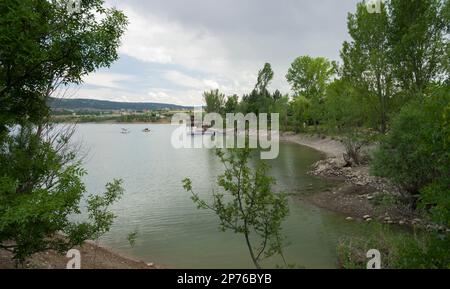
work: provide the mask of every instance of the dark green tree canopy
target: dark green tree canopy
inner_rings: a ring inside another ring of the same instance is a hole
[[[225,105],[225,113],[236,113],[238,109],[239,101],[239,99],[237,95],[233,95],[233,96],[228,97],[226,102]]]
[[[123,13],[112,8],[108,9],[103,7],[103,0],[81,0],[81,11],[77,13],[70,13],[66,8],[65,1],[27,0],[2,0],[0,4],[0,129],[8,124],[25,119],[36,121],[48,113],[45,103],[45,97],[60,85],[72,83],[79,84],[83,76],[101,67],[108,67],[118,56],[116,51],[128,20]]]
[[[263,68],[263,69],[258,72],[258,76],[256,85],[255,86],[255,90],[259,91],[260,92],[266,91],[268,86],[273,78],[274,74],[270,64],[266,62]]]
[[[0,5],[0,248],[12,252],[14,260],[21,264],[34,253],[52,249],[62,252],[81,244],[88,239],[95,239],[110,229],[115,215],[107,209],[123,192],[119,179],[106,185],[106,194],[87,197],[86,220],[77,222],[72,220],[73,216],[81,213],[80,204],[86,194],[86,189],[81,179],[85,173],[77,158],[77,151],[71,145],[70,140],[73,130],[54,129],[47,118],[48,108],[46,101],[61,85],[79,84],[84,76],[101,67],[107,67],[118,57],[117,50],[127,22],[123,13],[114,9],[103,8],[103,0],[82,0],[80,12],[70,14],[66,7],[67,1],[27,0],[1,0]]]
[[[205,103],[206,103],[206,112],[211,113],[217,113],[222,114],[224,109],[225,101],[225,95],[221,93],[220,93],[218,89],[215,90],[205,91],[203,95]]]

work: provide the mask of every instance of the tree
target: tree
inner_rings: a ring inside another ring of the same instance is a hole
[[[326,89],[333,76],[335,73],[335,64],[322,57],[314,58],[307,56],[303,56],[297,58],[291,65],[286,76],[287,81],[289,82],[296,96],[296,97],[301,96],[305,97],[310,103],[309,110],[309,114],[314,124],[317,125],[323,113],[323,107],[322,107],[326,94]]]
[[[371,108],[364,100],[358,92],[346,79],[336,79],[327,87],[326,96],[324,104],[324,121],[328,129],[336,129],[340,132],[345,132],[354,128],[362,127],[364,125],[370,124],[370,114],[369,112]]]
[[[273,78],[274,74],[270,64],[266,63],[263,68],[264,69],[259,70],[257,80],[255,87],[249,95],[243,95],[243,101],[245,104],[246,112],[249,113],[251,112],[256,114],[263,113],[268,113],[271,105],[274,101],[271,94],[268,90],[268,86]],[[279,96],[279,91],[275,96],[275,97]]]
[[[106,67],[116,60],[120,37],[123,33],[127,22],[126,17],[116,9],[103,7],[103,0],[82,0],[80,13],[69,13],[63,1],[5,0],[0,2],[0,132],[5,131],[7,125],[25,120],[33,122],[38,122],[49,113],[45,97],[61,84],[80,83],[83,76],[101,67]]]
[[[205,103],[206,103],[206,112],[209,113],[217,113],[222,114],[224,110],[225,100],[225,95],[221,93],[220,93],[218,89],[214,90],[208,91],[205,91],[203,95]]]
[[[18,132],[7,136],[0,151],[0,248],[5,249],[12,252],[17,264],[21,264],[32,254],[50,249],[63,253],[75,246],[80,245],[87,239],[96,239],[109,230],[115,216],[108,209],[123,193],[120,180],[116,180],[106,185],[106,194],[87,197],[87,220],[83,222],[71,221],[74,216],[80,213],[80,201],[86,194],[86,189],[80,178],[87,173],[80,167],[80,163],[76,159],[76,152],[70,148],[69,142],[73,129],[66,130],[62,133],[51,128],[44,130],[41,135],[32,125],[25,125],[18,128]]]
[[[200,198],[198,194],[194,193],[191,180],[186,178],[183,182],[184,189],[192,194],[192,199],[199,209],[210,209],[219,217],[221,231],[231,230],[236,233],[244,235],[251,258],[256,268],[261,269],[261,260],[278,253],[283,257],[282,248],[281,224],[289,212],[286,197],[282,194],[277,194],[272,191],[271,186],[276,183],[273,178],[267,176],[267,166],[261,162],[253,171],[248,165],[250,154],[250,149],[229,149],[226,154],[218,149],[217,153],[225,167],[225,173],[218,178],[218,185],[223,189],[223,193],[213,192],[213,202],[209,204]],[[260,242],[257,248],[254,244],[255,240]]]
[[[434,190],[443,196],[441,205],[449,206],[448,197],[448,190],[449,181],[448,174],[450,170],[450,151],[448,145],[448,127],[446,127],[450,103],[450,95],[448,87],[436,89],[431,97],[421,101],[417,100],[405,106],[393,122],[392,129],[382,142],[379,149],[376,153],[372,166],[375,174],[389,179],[400,188],[406,198],[414,208],[420,196],[421,191],[431,185],[435,188],[442,187],[447,189],[441,190]],[[436,199],[438,195],[429,192],[427,199]],[[436,205],[436,202],[431,202],[426,205]]]
[[[310,106],[310,102],[303,96],[298,96],[291,101],[289,105],[289,114],[291,118],[294,122],[295,130],[298,132],[304,129],[305,124],[310,120],[309,110]]]
[[[236,113],[238,109],[239,102],[238,97],[237,95],[229,96],[225,104],[225,113]]]
[[[394,92],[393,66],[390,60],[390,54],[392,50],[389,44],[389,18],[385,4],[381,4],[381,13],[368,13],[365,3],[359,3],[355,14],[349,14],[348,19],[348,29],[349,33],[352,38],[351,42],[344,42],[341,54],[343,61],[343,76],[350,80],[353,86],[359,89],[360,93],[366,96],[364,101],[373,105],[373,110],[378,116],[378,128],[381,133],[385,133],[387,130],[388,117],[390,110],[390,102]]]
[[[289,103],[289,98],[288,94],[283,96],[278,90],[276,90],[272,97],[273,101],[273,103],[269,111],[271,113],[278,113],[280,118],[281,126],[282,124],[286,130],[288,125]]]
[[[449,46],[448,35],[448,31],[450,18],[445,9],[449,7],[449,2],[440,0],[413,0],[409,1],[395,0],[391,0],[388,5],[390,15],[389,28],[389,41],[392,48],[391,58],[394,65],[394,75],[400,84],[402,89],[410,94],[423,94],[428,85],[434,82],[442,82],[448,79],[448,71],[445,73],[445,62],[448,57]]]
[[[341,54],[344,64],[343,70],[344,76],[351,80],[355,88],[359,89],[361,94],[366,95],[366,103],[373,104],[373,112],[377,114],[379,131],[383,133],[387,132],[387,127],[390,115],[399,111],[403,105],[418,96],[424,96],[428,87],[436,83],[441,84],[449,80],[448,62],[449,44],[448,38],[449,24],[449,6],[448,1],[436,0],[414,0],[410,1],[394,0],[381,5],[381,13],[368,13],[364,4],[359,4],[355,14],[350,14],[348,20],[348,29],[353,41],[344,43]]]
[[[114,218],[108,207],[122,195],[121,181],[116,180],[108,184],[104,195],[88,197],[87,202],[88,221],[75,223],[70,217],[80,213],[80,202],[86,191],[81,179],[85,173],[76,157],[77,151],[69,146],[73,130],[56,132],[49,122],[47,100],[62,85],[81,83],[83,76],[101,67],[108,67],[117,57],[117,48],[127,23],[126,17],[119,10],[103,8],[103,0],[82,0],[80,13],[69,14],[63,2],[53,1],[8,0],[0,2],[0,187],[0,247],[12,252],[16,261],[20,263],[34,253],[50,249],[62,252],[89,239],[95,239],[109,230]]]
[[[255,86],[255,90],[262,92],[266,91],[268,86],[273,78],[274,74],[270,64],[266,62],[263,68],[263,69],[258,72],[258,76],[256,85]]]
[[[324,57],[313,58],[309,56],[300,56],[291,65],[286,76],[286,78],[296,95],[302,95],[308,99],[318,98],[320,99],[324,97],[328,85],[335,73],[335,65]]]

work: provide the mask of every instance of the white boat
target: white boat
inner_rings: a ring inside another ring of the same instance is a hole
[[[121,133],[124,134],[129,134],[130,132],[128,129],[124,128],[123,127]]]

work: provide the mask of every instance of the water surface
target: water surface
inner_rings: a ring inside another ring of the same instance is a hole
[[[173,149],[170,142],[171,133],[175,128],[169,125],[156,125],[80,124],[77,129],[75,140],[81,140],[88,153],[83,165],[89,173],[85,180],[89,193],[102,192],[106,183],[114,178],[122,178],[126,191],[124,197],[112,208],[117,216],[113,229],[100,241],[105,245],[148,262],[153,262],[176,268],[253,268],[243,237],[230,232],[224,233],[218,231],[218,219],[210,212],[197,210],[188,193],[183,190],[181,181],[187,177],[192,179],[195,191],[208,200],[213,189],[217,189],[215,181],[223,169],[213,150],[201,149]],[[306,174],[311,164],[320,159],[322,155],[316,151],[296,144],[281,143],[279,158],[269,161],[272,168],[271,173],[277,180],[277,190],[289,193],[290,215],[282,227],[289,243],[285,250],[287,261],[307,268],[334,268],[336,264],[336,245],[339,238],[346,235],[357,234],[360,229],[357,224],[346,222],[343,217],[299,201],[298,196],[322,190],[334,184]],[[127,240],[127,235],[134,230],[138,231],[135,247],[131,247]],[[282,263],[278,257],[267,261],[265,265],[271,267]],[[120,134],[121,128],[128,128],[131,134]],[[147,127],[151,128],[151,133],[143,133],[142,129]]]

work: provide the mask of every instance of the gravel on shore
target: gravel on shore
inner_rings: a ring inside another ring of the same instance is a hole
[[[398,189],[385,179],[376,177],[371,175],[369,165],[363,165],[355,167],[346,167],[343,155],[346,151],[342,142],[337,139],[324,136],[319,136],[289,133],[283,133],[280,137],[280,141],[295,143],[315,149],[325,154],[326,158],[319,161],[312,165],[311,170],[308,174],[328,179],[341,180],[342,184],[329,190],[306,196],[300,198],[316,206],[341,214],[350,221],[357,220],[366,221],[375,219],[385,223],[404,225],[417,225],[419,221],[412,211],[394,204],[380,206],[379,201],[386,196],[391,196],[395,198],[399,196]]]

